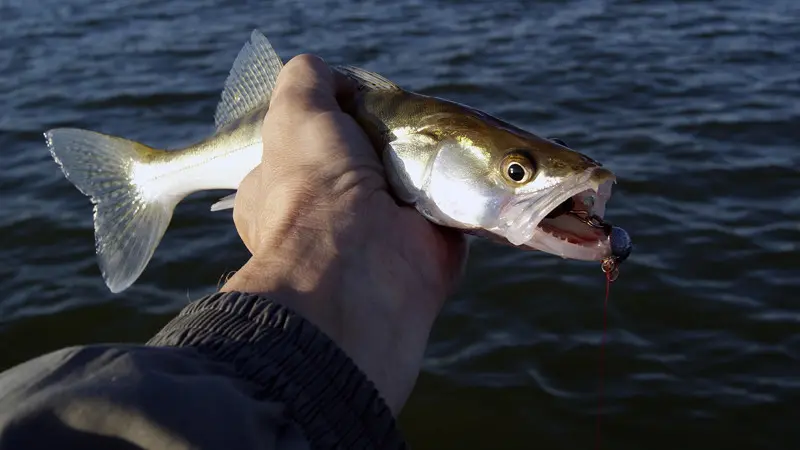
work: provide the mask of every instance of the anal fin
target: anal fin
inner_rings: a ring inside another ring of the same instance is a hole
[[[220,199],[215,203],[211,205],[210,211],[215,212],[233,208],[235,203],[236,193],[234,193]]]

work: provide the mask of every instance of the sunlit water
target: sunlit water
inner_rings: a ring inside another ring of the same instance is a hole
[[[800,3],[793,0],[664,2],[607,1],[477,2],[441,1],[339,2],[109,1],[0,0],[0,351],[0,368],[66,345],[93,341],[144,341],[187,302],[215,289],[222,275],[241,266],[247,256],[226,213],[210,214],[207,207],[223,192],[199,193],[180,206],[165,239],[141,280],[121,295],[111,295],[101,280],[94,256],[90,203],[66,181],[46,150],[41,132],[55,126],[77,126],[129,137],[156,146],[175,147],[211,132],[216,101],[232,61],[254,27],[266,33],[283,57],[310,51],[333,63],[356,64],[382,73],[407,88],[468,103],[547,136],[558,137],[613,169],[620,176],[607,216],[630,232],[637,248],[612,288],[606,354],[605,449],[800,449],[800,168]],[[419,385],[399,422],[414,448],[590,448],[594,443],[604,280],[598,266],[481,243],[474,245],[466,282],[437,322]]]

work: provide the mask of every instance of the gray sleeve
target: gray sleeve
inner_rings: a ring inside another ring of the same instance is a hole
[[[0,374],[0,449],[72,448],[91,449],[290,449],[325,448],[405,448],[405,444],[398,431],[393,416],[370,381],[336,345],[310,323],[285,307],[258,296],[238,293],[214,294],[189,305],[146,345],[97,345],[68,348],[33,359]]]

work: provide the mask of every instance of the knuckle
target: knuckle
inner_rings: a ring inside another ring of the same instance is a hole
[[[308,101],[307,98],[308,96],[307,91],[304,87],[293,84],[284,85],[272,95],[271,109],[277,109],[284,108],[288,106],[300,107],[302,110],[303,103]]]
[[[327,68],[327,66],[323,59],[318,56],[311,54],[306,53],[297,55],[289,60],[283,69],[289,68],[291,70],[316,70],[322,68]]]
[[[280,91],[283,86],[290,85],[298,85],[313,86],[326,78],[326,72],[330,73],[328,66],[321,58],[311,54],[301,54],[294,57],[287,62],[281,70],[279,74],[276,90]]]
[[[301,54],[291,59],[282,69],[278,77],[278,81],[271,99],[271,107],[300,111],[311,111],[321,109],[325,109],[330,106],[327,98],[332,90],[332,74],[326,63],[319,57],[309,54]]]

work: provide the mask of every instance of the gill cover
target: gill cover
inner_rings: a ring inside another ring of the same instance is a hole
[[[520,193],[506,182],[500,173],[494,158],[486,151],[465,141],[448,140],[442,143],[426,175],[425,191],[429,200],[434,203],[439,212],[439,217],[445,217],[449,220],[444,225],[455,225],[465,228],[483,228],[506,239],[514,245],[521,245],[530,240],[538,223],[547,213],[541,213],[542,197],[546,197],[548,193],[547,187],[553,184],[545,180],[534,193]],[[529,183],[522,185],[524,189],[533,184],[536,176]]]
[[[447,218],[442,224],[467,228],[484,228],[507,239],[512,245],[521,245],[531,240],[538,224],[557,203],[556,197],[563,191],[568,191],[571,186],[559,186],[559,180],[540,173],[533,176],[529,182],[515,189],[504,180],[494,159],[489,153],[465,140],[460,142],[453,140],[442,141],[434,159],[428,166],[423,189],[438,212],[437,216]]]
[[[426,197],[431,201],[445,219],[446,225],[459,225],[465,228],[485,227],[487,223],[492,223],[502,205],[504,194],[498,185],[491,181],[489,156],[479,148],[465,145],[449,138],[441,143],[432,162],[428,166],[423,189],[426,193]]]

